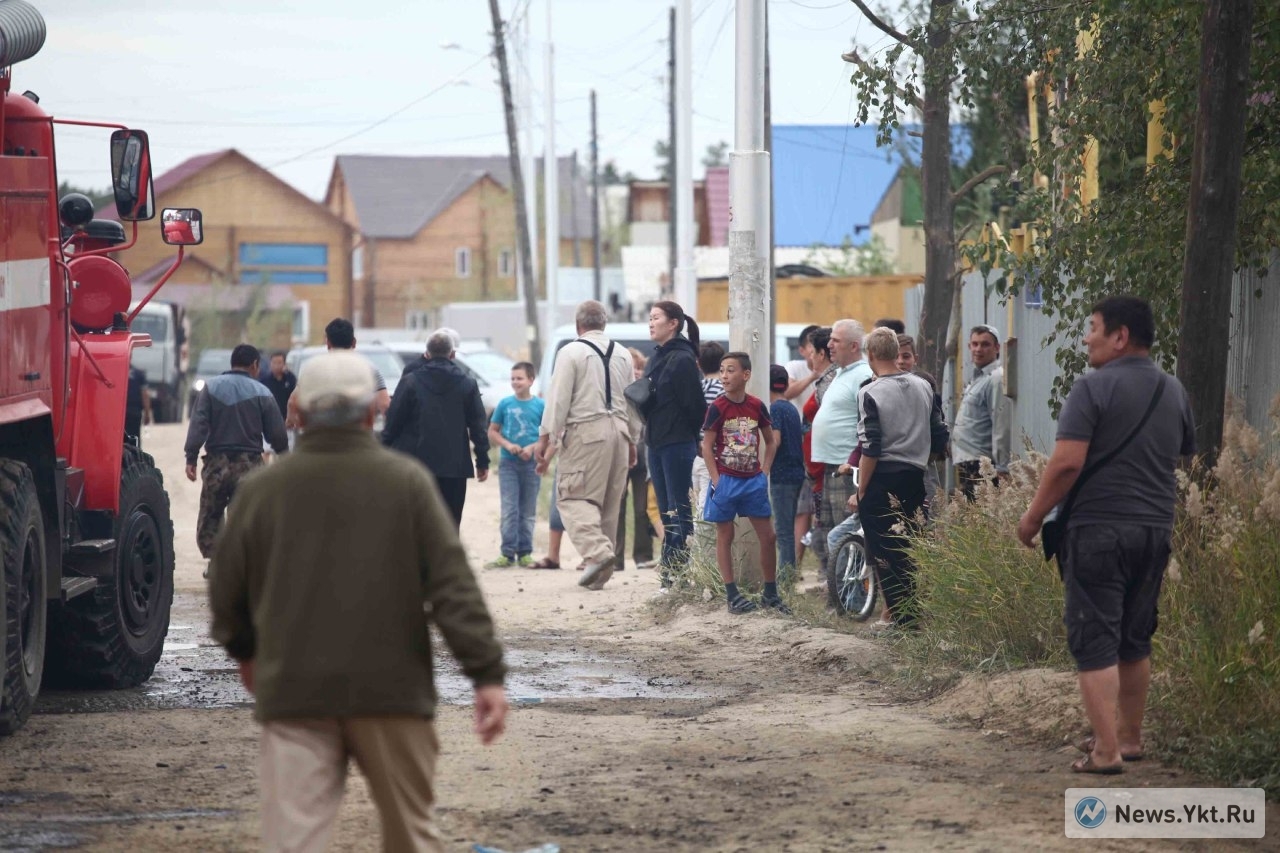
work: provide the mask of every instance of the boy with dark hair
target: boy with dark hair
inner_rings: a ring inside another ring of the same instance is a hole
[[[802,444],[802,427],[799,413],[785,396],[790,380],[787,370],[783,365],[773,364],[770,368],[770,416],[773,429],[778,437],[776,453],[769,477],[769,493],[773,511],[773,522],[777,539],[778,563],[781,567],[790,566],[795,567],[798,563],[795,529],[798,499],[805,480],[805,471]]]
[[[744,352],[729,352],[721,361],[721,380],[725,391],[709,406],[703,428],[702,455],[707,465],[711,481],[704,510],[704,519],[717,525],[716,554],[730,613],[741,614],[757,610],[758,606],[737,589],[732,562],[735,518],[742,515],[750,520],[760,544],[762,572],[765,583],[763,605],[785,614],[791,612],[778,596],[776,580],[777,557],[775,536],[772,528],[767,479],[777,445],[768,409],[762,401],[746,393],[745,387],[751,372],[750,357]]]
[[[543,398],[532,396],[530,388],[536,376],[535,368],[528,362],[518,362],[511,367],[511,385],[515,395],[501,399],[492,413],[488,432],[490,443],[501,447],[499,474],[501,510],[501,555],[487,564],[485,568],[533,567],[532,551],[538,496],[541,479],[536,470],[537,462],[535,451],[545,404]]]
[[[905,324],[901,319],[891,318],[883,318],[876,321],[872,328],[886,327],[891,329],[895,334],[900,335],[905,334]]]

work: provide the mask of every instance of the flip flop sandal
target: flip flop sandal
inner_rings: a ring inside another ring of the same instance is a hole
[[[1071,765],[1072,772],[1085,774],[1106,775],[1118,775],[1124,772],[1123,763],[1109,766],[1103,766],[1094,762],[1092,753],[1088,753]]]
[[[1073,744],[1075,748],[1081,752],[1091,754],[1096,743],[1096,738],[1093,736],[1089,736]],[[1136,753],[1121,753],[1122,760],[1126,762],[1135,762],[1144,760],[1144,753],[1140,751]]]
[[[559,563],[544,557],[536,562],[527,567],[531,569],[537,569],[556,570],[562,568]]]

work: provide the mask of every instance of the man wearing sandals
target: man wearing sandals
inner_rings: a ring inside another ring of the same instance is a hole
[[[1095,304],[1085,344],[1093,372],[1076,380],[1059,417],[1056,444],[1033,501],[1018,525],[1018,539],[1030,548],[1048,513],[1065,499],[1078,479],[1083,482],[1073,500],[1057,557],[1065,589],[1064,617],[1070,650],[1077,663],[1079,687],[1093,734],[1079,745],[1085,755],[1071,766],[1078,773],[1115,774],[1123,771],[1123,763],[1142,757],[1142,725],[1150,676],[1151,638],[1157,625],[1157,602],[1170,551],[1176,497],[1175,470],[1180,457],[1195,453],[1193,414],[1185,390],[1175,378],[1164,373],[1149,358],[1155,326],[1150,306],[1137,297],[1115,295]],[[1093,468],[1089,467],[1127,442],[1124,451]]]

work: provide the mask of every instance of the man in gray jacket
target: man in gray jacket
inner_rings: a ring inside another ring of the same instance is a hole
[[[197,475],[196,461],[202,447],[205,451],[196,543],[207,560],[212,556],[216,538],[223,522],[224,513],[244,475],[263,464],[263,437],[279,455],[288,451],[288,437],[280,411],[270,390],[258,380],[260,355],[254,346],[241,344],[232,351],[230,370],[209,380],[197,397],[189,425],[185,449],[187,478],[194,483]]]
[[[475,731],[485,745],[503,733],[506,708],[502,649],[449,513],[427,469],[377,444],[371,433],[376,407],[372,367],[357,354],[333,352],[310,359],[303,367],[295,394],[305,429],[293,453],[246,481],[237,496],[211,566],[212,635],[239,665],[242,681],[256,697],[255,717],[261,722],[262,845],[268,850],[325,850],[342,798],[349,757],[358,763],[382,818],[384,850],[444,851],[445,847],[434,822],[433,778],[437,755],[431,624],[435,625],[475,687]]]

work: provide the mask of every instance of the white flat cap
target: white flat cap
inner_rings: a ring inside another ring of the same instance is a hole
[[[375,395],[375,384],[372,366],[361,356],[351,351],[331,351],[312,357],[303,364],[294,394],[298,396],[298,405],[303,412],[314,413],[330,409],[361,407],[371,404]]]

